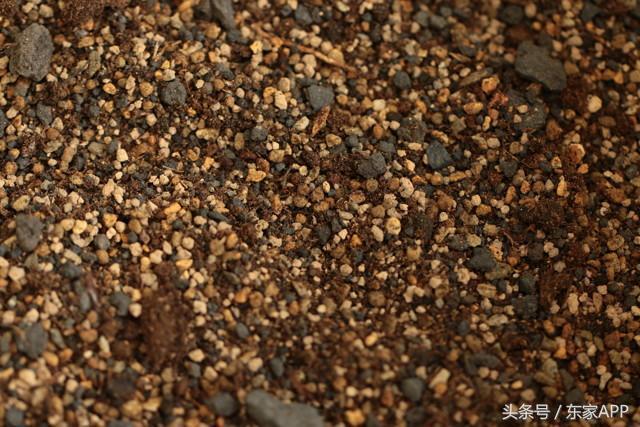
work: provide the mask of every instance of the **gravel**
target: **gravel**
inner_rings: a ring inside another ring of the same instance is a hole
[[[233,4],[232,0],[201,0],[197,8],[198,11],[205,19],[210,20],[215,19],[222,27],[228,31],[236,30],[236,26],[234,14]]]
[[[179,106],[184,105],[186,101],[187,93],[185,88],[183,84],[178,80],[173,80],[160,89],[160,98],[163,103],[169,106]]]
[[[411,78],[407,72],[400,70],[394,74],[393,79],[393,83],[397,89],[404,90],[412,88],[412,82]]]
[[[10,71],[23,77],[39,81],[41,80],[48,74],[52,55],[54,50],[54,46],[48,29],[42,25],[38,24],[31,24],[16,37],[16,45],[11,54],[9,65]]]
[[[46,348],[48,343],[48,334],[40,322],[31,325],[26,329],[22,346],[22,351],[28,356],[33,359],[36,359],[40,357]]]
[[[401,386],[402,393],[412,402],[417,402],[421,399],[424,392],[425,386],[423,379],[412,377],[414,378],[407,378],[402,381]]]
[[[536,317],[538,309],[538,297],[535,295],[527,295],[527,296],[516,298],[513,303],[515,314],[524,319],[532,319]]]
[[[317,111],[321,109],[326,106],[333,104],[335,96],[332,88],[315,84],[308,87],[306,91],[307,100],[314,111]]]
[[[6,116],[3,110],[0,110],[0,137],[2,137],[5,135],[5,131],[8,125],[9,125],[9,121]]]
[[[256,126],[251,130],[250,137],[252,141],[257,142],[265,142],[268,136],[268,131],[262,127],[260,126]]]
[[[515,65],[516,71],[523,77],[541,83],[548,89],[552,91],[560,91],[566,88],[567,82],[567,78],[562,63],[558,60],[551,57],[547,49],[536,45],[531,41],[524,41],[518,47]]]
[[[128,313],[129,307],[132,301],[130,297],[124,293],[120,291],[115,291],[109,298],[109,302],[116,308],[116,312],[118,316],[126,316]]]
[[[283,403],[271,394],[261,390],[254,390],[247,395],[246,401],[247,411],[250,417],[261,427],[289,427],[293,426],[306,427],[323,427],[325,422],[314,407],[305,404],[295,403]]]
[[[18,409],[12,406],[7,409],[5,416],[5,422],[8,427],[24,427],[24,411]]]
[[[38,245],[42,237],[42,233],[44,228],[44,225],[40,219],[32,215],[20,214],[15,217],[16,225],[16,236],[17,242],[21,249],[27,252],[33,251]]]
[[[426,150],[428,158],[429,166],[435,170],[439,170],[444,168],[452,164],[453,160],[451,156],[445,147],[439,142],[434,142],[429,144]]]
[[[233,415],[237,412],[239,408],[238,403],[234,397],[230,393],[224,392],[218,393],[210,399],[210,406],[215,413],[221,416],[225,417],[229,417]]]
[[[52,107],[46,105],[39,102],[36,107],[36,115],[43,124],[47,126],[51,125],[53,118],[53,111]]]
[[[495,425],[505,404],[547,404],[551,412],[573,400],[599,405],[627,402],[635,412],[610,422],[635,426],[640,415],[634,405],[640,395],[638,304],[640,267],[640,194],[638,5],[627,2],[496,2],[365,2],[354,9],[352,2],[288,1],[166,2],[150,4],[81,1],[73,3],[24,2],[4,19],[0,65],[0,292],[2,296],[0,350],[0,425],[13,407],[21,412],[22,424],[133,426],[162,425],[305,426]],[[14,72],[19,30],[36,23],[49,29],[55,50],[40,82]]]
[[[483,272],[487,272],[491,271],[496,268],[497,264],[493,255],[490,250],[484,247],[476,247],[473,251],[473,256],[469,260],[468,265],[474,270]]]
[[[360,160],[357,165],[357,171],[359,175],[363,177],[368,179],[375,178],[385,173],[387,165],[383,154],[379,153],[375,153],[367,158]]]

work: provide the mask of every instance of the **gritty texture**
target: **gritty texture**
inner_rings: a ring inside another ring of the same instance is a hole
[[[553,413],[563,404],[558,425],[568,425],[567,404],[630,405],[625,417],[593,422],[615,426],[640,425],[640,55],[638,39],[640,8],[636,1],[481,1],[335,0],[21,1],[14,5],[0,1],[0,10],[13,10],[0,23],[0,425],[51,426],[485,427],[502,426],[503,409],[545,403]],[[552,425],[538,418],[530,425]]]

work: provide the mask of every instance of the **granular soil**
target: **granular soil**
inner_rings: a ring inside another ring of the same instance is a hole
[[[529,425],[588,425],[587,420],[568,420],[568,405],[628,405],[625,416],[596,420],[603,425],[640,425],[640,156],[639,145],[640,53],[638,49],[640,3],[633,1],[484,1],[156,0],[0,1],[0,425],[193,426],[477,426],[518,425],[526,420],[504,420],[506,412],[544,404],[559,414],[553,422],[532,415]]]

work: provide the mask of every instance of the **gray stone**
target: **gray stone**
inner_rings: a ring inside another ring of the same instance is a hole
[[[514,310],[517,316],[523,319],[532,319],[536,317],[538,310],[538,299],[536,295],[525,295],[527,296],[520,297],[513,300],[513,304]]]
[[[524,271],[519,279],[519,291],[522,293],[531,295],[536,293],[536,278],[534,274],[529,271]]]
[[[34,23],[21,32],[16,39],[16,45],[11,55],[9,65],[10,71],[15,74],[38,81],[42,80],[49,72],[51,57],[53,53],[54,47],[50,34],[47,28],[39,24]]]
[[[581,20],[586,23],[594,19],[597,15],[601,13],[601,9],[598,6],[588,1],[584,3],[584,5],[580,15]]]
[[[37,359],[44,351],[48,343],[48,335],[43,326],[39,322],[33,324],[26,329],[22,346],[22,351],[28,356],[33,359]]]
[[[453,160],[451,156],[445,147],[439,142],[433,142],[427,147],[426,151],[428,159],[429,165],[435,170],[439,170],[452,164]]]
[[[494,269],[497,265],[493,255],[487,248],[483,247],[476,247],[473,251],[473,257],[467,262],[472,269],[477,271],[488,272]]]
[[[297,22],[303,26],[307,26],[313,23],[313,19],[307,7],[303,3],[299,3],[295,11],[294,16]]]
[[[206,19],[210,20],[215,19],[226,31],[236,30],[236,26],[234,17],[234,13],[232,0],[201,0],[196,9],[199,14]]]
[[[413,142],[417,142],[422,143],[427,133],[427,127],[425,123],[414,118],[406,118],[401,120],[400,126],[397,131],[398,138],[402,140]]]
[[[112,420],[108,422],[108,427],[132,427],[132,423],[130,421],[126,420]]]
[[[520,23],[524,17],[524,9],[519,5],[511,4],[506,6],[501,10],[499,14],[499,18],[504,22],[510,25],[516,25]]]
[[[97,249],[106,250],[110,247],[110,241],[106,235],[101,233],[96,235],[93,242]]]
[[[250,135],[251,140],[255,142],[262,142],[266,140],[268,136],[268,134],[267,130],[260,126],[256,126],[251,130]]]
[[[60,272],[62,276],[68,279],[75,279],[79,277],[82,273],[82,268],[70,262],[67,262],[60,267]]]
[[[540,47],[529,41],[524,41],[518,47],[515,65],[516,72],[525,78],[541,83],[548,89],[552,91],[560,91],[566,88],[566,74],[563,67],[562,62],[551,57],[547,49]]]
[[[131,302],[131,298],[124,293],[120,291],[116,291],[109,297],[109,301],[115,308],[116,306],[116,311],[118,316],[126,316],[128,313],[128,309]]]
[[[210,408],[218,415],[225,417],[231,416],[237,412],[238,408],[238,404],[236,400],[230,393],[224,392],[220,392],[210,399],[209,404]]]
[[[401,386],[402,393],[410,400],[413,402],[418,402],[421,398],[423,394],[425,388],[425,384],[423,380],[416,377],[407,378],[402,381]]]
[[[330,227],[326,224],[319,224],[315,229],[316,234],[321,244],[325,244],[328,242],[332,235],[332,231]]]
[[[315,408],[306,404],[296,403],[285,404],[272,395],[262,390],[254,390],[247,395],[246,402],[248,415],[261,427],[323,427],[324,423],[323,419]]]
[[[284,373],[285,369],[284,363],[281,358],[277,357],[275,357],[269,361],[269,366],[273,375],[277,378],[281,377]]]
[[[306,93],[307,99],[313,110],[317,111],[328,105],[333,104],[335,95],[332,88],[318,85],[312,85],[306,89]]]
[[[401,90],[405,90],[411,88],[412,84],[412,80],[408,73],[404,71],[400,70],[394,74],[393,79],[393,83],[397,88]]]
[[[36,115],[43,125],[49,126],[53,120],[53,108],[42,103],[38,103],[36,107]]]
[[[378,177],[386,172],[386,161],[384,157],[381,153],[375,153],[365,159],[360,160],[357,165],[357,170],[358,174],[367,179],[374,178]]]
[[[2,137],[5,135],[5,131],[6,127],[10,124],[3,110],[0,110],[0,137]]]
[[[5,416],[5,422],[8,427],[20,427],[24,426],[24,412],[13,406],[6,411]]]
[[[37,247],[42,237],[42,232],[44,228],[44,225],[40,219],[32,215],[20,214],[15,217],[16,225],[16,239],[19,247],[26,252],[31,252]]]
[[[176,79],[166,84],[160,91],[160,98],[163,103],[170,106],[178,106],[183,105],[186,101],[187,94],[186,90],[184,86],[180,81]]]
[[[546,125],[547,117],[546,106],[542,101],[537,99],[533,103],[529,105],[529,110],[525,113],[521,114],[521,122],[515,124],[516,129],[520,131],[528,131],[541,129]]]
[[[246,325],[240,322],[238,322],[235,327],[235,330],[237,337],[243,340],[249,337],[250,333],[250,332]]]

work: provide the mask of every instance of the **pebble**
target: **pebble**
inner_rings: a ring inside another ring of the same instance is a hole
[[[370,179],[378,177],[386,172],[386,161],[382,153],[375,153],[367,158],[360,160],[357,165],[357,170],[358,174],[365,178]]]
[[[303,26],[307,26],[313,24],[313,19],[309,10],[303,3],[299,3],[296,9],[295,8],[294,16],[297,22]]]
[[[473,249],[473,255],[468,262],[468,265],[474,270],[485,272],[488,272],[494,269],[497,265],[497,264],[491,251],[484,247],[477,247]]]
[[[209,400],[209,406],[215,414],[225,417],[230,417],[238,411],[238,403],[234,397],[230,393],[224,392],[218,393]]]
[[[239,338],[244,340],[245,339],[249,337],[250,333],[250,332],[246,325],[243,323],[238,322],[235,327],[235,332],[238,337]]]
[[[24,411],[20,410],[14,406],[10,406],[7,410],[5,414],[5,422],[8,427],[24,427]]]
[[[20,214],[15,217],[16,225],[16,239],[19,247],[26,252],[31,252],[37,247],[42,237],[42,232],[44,228],[44,225],[40,219],[32,215]]]
[[[250,137],[252,141],[257,142],[265,142],[268,136],[268,131],[262,127],[260,126],[256,126],[251,130]]]
[[[16,41],[16,45],[11,54],[9,65],[10,71],[23,77],[32,79],[36,81],[42,80],[49,72],[51,58],[54,50],[54,46],[48,29],[42,25],[34,23],[21,32]]]
[[[324,107],[333,104],[335,95],[333,89],[329,87],[317,85],[314,84],[307,88],[306,93],[307,99],[310,105],[314,111],[318,111]]]
[[[205,18],[209,20],[214,19],[219,22],[222,27],[228,31],[236,30],[236,26],[235,22],[233,4],[232,0],[201,0],[197,7],[197,11]]]
[[[38,103],[36,106],[36,115],[43,125],[49,126],[53,120],[53,108],[42,103]]]
[[[404,71],[400,70],[394,74],[393,79],[393,83],[396,88],[403,90],[410,89],[412,86],[412,82],[409,74]]]
[[[118,316],[124,317],[128,314],[129,306],[132,301],[130,297],[126,294],[120,291],[116,291],[110,296],[109,301],[116,308],[116,312]]]
[[[548,89],[552,91],[560,91],[566,88],[566,74],[562,64],[559,60],[552,58],[546,48],[535,45],[532,41],[524,41],[518,46],[515,68],[520,75],[528,79],[541,83]]]
[[[433,142],[427,147],[426,151],[428,159],[429,165],[435,170],[439,170],[452,164],[453,160],[451,156],[445,147],[439,142]]]
[[[595,95],[590,95],[588,98],[587,108],[590,113],[595,113],[599,111],[602,107],[602,99]]]
[[[528,295],[514,299],[513,303],[514,311],[520,318],[525,319],[532,319],[536,317],[538,309],[538,297],[535,295]]]
[[[178,80],[173,80],[160,89],[160,98],[163,103],[169,106],[178,106],[183,105],[186,101],[187,93],[185,88],[183,84]]]
[[[25,330],[24,340],[22,344],[24,353],[32,359],[36,359],[42,355],[48,344],[48,334],[41,323],[37,322],[28,327],[26,331]]]
[[[246,398],[247,414],[261,427],[323,427],[325,423],[323,419],[315,408],[306,404],[296,403],[283,403],[274,396],[262,390],[254,390],[249,393]]]
[[[526,294],[531,295],[536,293],[536,278],[534,274],[529,271],[525,271],[520,276],[518,284],[520,292]]]
[[[281,358],[277,357],[273,358],[269,361],[269,367],[271,371],[276,378],[281,378],[285,371],[285,369],[284,363]]]
[[[402,381],[401,386],[402,393],[412,402],[418,402],[422,397],[423,393],[425,389],[425,384],[423,380],[416,377],[407,378]]]
[[[3,110],[0,110],[0,137],[3,137],[5,134],[5,130],[9,124],[9,122]]]

